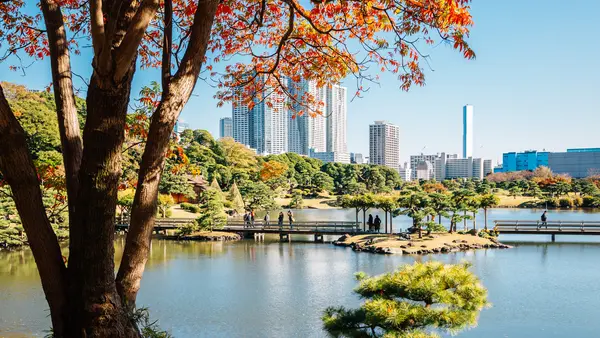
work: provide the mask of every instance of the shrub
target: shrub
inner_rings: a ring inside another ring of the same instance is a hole
[[[592,196],[584,196],[582,202],[582,206],[585,207],[599,207],[600,205],[600,198]]]
[[[582,207],[583,205],[583,199],[581,197],[577,196],[572,199],[572,200],[575,207]]]
[[[200,211],[200,210],[199,206],[193,204],[187,203],[181,203],[181,206],[180,204],[181,209],[194,213],[199,213]]]
[[[301,193],[295,192],[294,192],[291,199],[290,204],[290,208],[297,209],[302,209],[303,207],[303,198]]]
[[[562,208],[570,208],[574,207],[574,204],[572,199],[567,197],[563,197],[559,199],[559,206]]]

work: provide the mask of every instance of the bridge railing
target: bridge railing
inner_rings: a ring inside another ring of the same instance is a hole
[[[297,231],[331,232],[342,232],[340,231],[356,232],[362,225],[362,223],[343,221],[323,221],[301,222],[292,222],[292,224],[285,222],[281,225],[276,222],[271,222],[267,223],[263,221],[255,221],[254,223],[250,223],[242,221],[234,221],[229,221],[225,224],[225,228],[230,229],[238,229],[240,230],[257,228],[261,229],[272,230]]]
[[[541,220],[496,220],[494,229],[499,232],[518,232],[519,230],[528,231],[540,229],[541,230],[568,231],[589,231],[600,232],[600,221],[566,221],[558,220],[542,222]]]

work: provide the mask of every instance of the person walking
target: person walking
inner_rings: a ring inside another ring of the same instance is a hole
[[[290,230],[293,230],[293,223],[294,219],[293,218],[293,214],[291,210],[288,210],[287,214],[289,222]]]
[[[255,226],[255,215],[254,210],[251,210],[250,212],[250,216],[251,224],[254,229]]]
[[[374,221],[374,223],[375,231],[379,232],[380,230],[381,224],[381,220],[377,214]]]
[[[284,219],[284,214],[281,210],[278,216],[278,221],[279,229],[282,230]]]
[[[538,227],[539,230],[542,226],[545,226],[546,230],[548,228],[547,221],[547,210],[545,210],[541,216],[541,223]]]
[[[367,224],[368,224],[368,228],[370,232],[373,229],[374,223],[372,214],[369,214]]]
[[[269,226],[270,224],[270,217],[268,213],[269,212],[267,212],[264,217],[263,229],[264,227],[265,226]]]
[[[244,223],[244,228],[249,227],[250,223],[249,216],[248,212],[245,212],[243,217]]]

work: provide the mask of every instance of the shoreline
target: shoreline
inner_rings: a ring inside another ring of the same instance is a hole
[[[481,237],[477,235],[453,233],[433,233],[429,235],[425,235],[420,239],[402,239],[397,236],[376,234],[357,235],[353,236],[345,235],[332,243],[336,246],[349,247],[358,252],[366,252],[378,254],[393,254],[416,255],[436,254],[481,249],[507,249],[513,247],[501,243],[494,237]]]

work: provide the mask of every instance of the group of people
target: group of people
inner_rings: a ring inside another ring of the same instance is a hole
[[[381,228],[381,220],[378,215],[375,216],[375,220],[372,215],[373,214],[369,214],[368,220],[367,222],[369,229],[369,231],[374,231],[372,230],[379,232]]]
[[[253,210],[250,210],[245,213],[243,217],[245,226],[255,228],[255,214]],[[292,210],[288,210],[287,215],[288,220],[290,228],[293,229],[293,225],[294,219]],[[279,227],[283,227],[285,216],[282,210],[278,216],[278,223]],[[266,213],[263,219],[263,226],[270,226],[270,217],[269,213]]]

